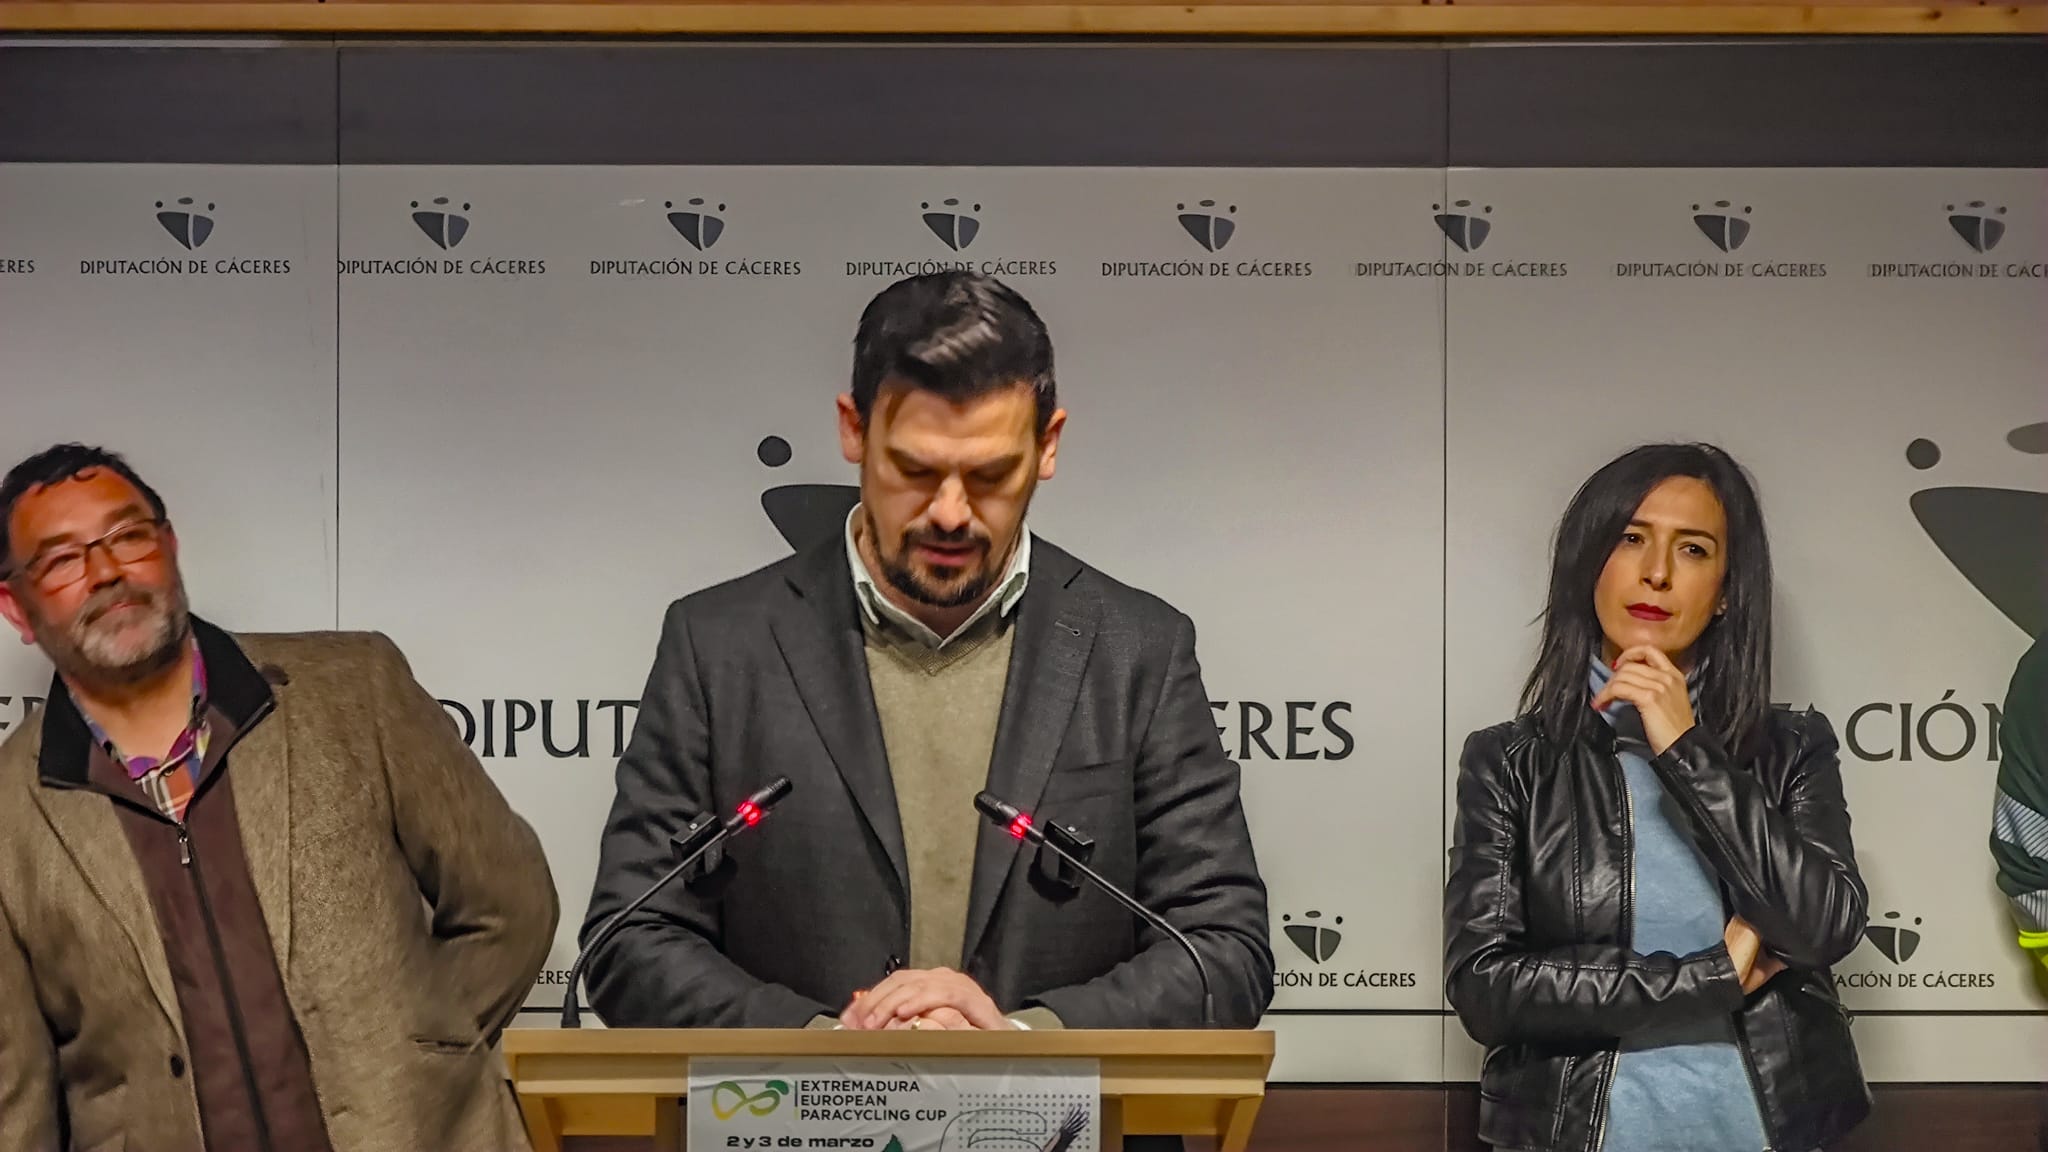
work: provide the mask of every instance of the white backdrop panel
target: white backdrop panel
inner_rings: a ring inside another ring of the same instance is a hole
[[[1877,933],[1839,969],[1870,1073],[1881,1080],[2037,1077],[2023,1053],[2048,1007],[2025,978],[1985,854],[1992,772],[1991,717],[2040,598],[1990,591],[2014,563],[2037,590],[2048,458],[2016,451],[2006,432],[2045,419],[2040,294],[2048,250],[2034,172],[1969,170],[1297,171],[999,169],[347,168],[0,165],[0,328],[8,354],[0,450],[10,461],[61,438],[125,450],[171,501],[197,610],[239,630],[376,627],[396,638],[549,849],[564,921],[536,1006],[556,1004],[590,886],[612,772],[668,600],[788,554],[792,541],[835,529],[853,471],[838,458],[831,413],[861,305],[898,275],[953,261],[1001,274],[1037,304],[1052,330],[1071,423],[1058,477],[1041,491],[1032,526],[1117,577],[1160,594],[1194,617],[1222,741],[1244,767],[1248,808],[1272,900],[1283,1080],[1470,1079],[1477,1051],[1441,1012],[1439,908],[1446,762],[1469,730],[1508,716],[1530,653],[1550,527],[1584,475],[1632,442],[1693,436],[1722,442],[1756,472],[1770,516],[1778,575],[1778,698],[1834,719]],[[14,725],[49,673],[26,648],[0,658],[0,723]]]
[[[1935,508],[1924,528],[1910,502],[1923,489],[1974,486],[2037,494],[2048,485],[2048,459],[2008,448],[2007,430],[2044,419],[2039,318],[2044,256],[2035,173],[1970,170],[1545,171],[1463,170],[1451,173],[1451,195],[1493,228],[1467,260],[1567,262],[1569,275],[1545,279],[1453,278],[1448,285],[1449,518],[1447,651],[1457,654],[1446,703],[1450,773],[1465,732],[1507,717],[1533,653],[1550,533],[1572,492],[1597,466],[1638,441],[1701,438],[1722,444],[1753,470],[1767,510],[1776,570],[1776,699],[1825,711],[1844,740],[1843,772],[1876,927],[1902,929],[1864,944],[1837,972],[1846,1002],[1855,1011],[2041,1012],[1992,880],[1986,842],[1995,759],[1989,714],[2028,638],[2006,612],[2038,611],[2038,602],[1993,604],[1934,542],[2004,507],[1964,493],[1956,509]],[[1996,278],[1899,278],[1871,265],[1962,262],[1999,269]],[[2030,1076],[1956,1036],[1957,1078]],[[2007,225],[1994,248],[1975,252],[1947,217],[1977,213]],[[2040,563],[2037,520],[2013,523],[2001,563]],[[1645,276],[1640,267],[1696,264],[1743,276]],[[1951,693],[1971,721],[1938,712],[1922,740],[1918,721]],[[1908,759],[1900,754],[1899,712],[1915,709]],[[1905,1067],[1876,1053],[1873,1068]]]
[[[320,629],[334,625],[335,422],[334,173],[332,168],[150,165],[0,165],[0,257],[14,272],[0,277],[1,394],[0,469],[57,442],[77,440],[122,452],[163,497],[175,522],[194,610],[226,626],[246,630]],[[22,695],[43,695],[51,672],[38,653],[11,642],[0,649],[0,731],[22,720]]]
[[[1346,276],[1345,257],[1370,241],[1369,221],[1437,188],[1438,173],[823,169],[383,169],[343,173],[343,621],[391,630],[432,689],[476,717],[473,745],[546,840],[566,914],[551,968],[567,968],[610,793],[616,707],[594,719],[587,756],[556,758],[532,730],[506,756],[507,699],[524,722],[554,700],[555,747],[567,749],[576,702],[636,697],[669,599],[785,555],[789,546],[763,510],[763,490],[854,479],[836,451],[830,398],[845,385],[854,319],[874,291],[933,260],[968,262],[1003,274],[1039,306],[1054,336],[1071,422],[1059,476],[1042,490],[1033,527],[1121,578],[1164,595],[1196,618],[1220,729],[1245,764],[1249,808],[1274,901],[1276,947],[1291,981],[1277,1007],[1438,1010],[1439,782],[1424,766],[1440,760],[1441,331],[1435,284],[1376,284]],[[1434,1044],[1406,1055],[1381,1078],[1437,1076]],[[767,274],[675,275],[681,259]],[[1421,257],[1441,246],[1425,234],[1406,242]],[[799,536],[837,523],[784,524]]]

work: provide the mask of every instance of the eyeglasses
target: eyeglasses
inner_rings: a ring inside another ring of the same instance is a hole
[[[97,538],[77,545],[68,545],[32,558],[17,571],[45,591],[57,591],[77,583],[86,577],[90,551],[95,548],[103,548],[114,562],[123,566],[137,564],[159,555],[168,520],[157,518],[125,523]]]

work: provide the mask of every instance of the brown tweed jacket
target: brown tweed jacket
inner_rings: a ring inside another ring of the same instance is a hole
[[[510,808],[391,642],[380,634],[325,633],[224,637],[240,650],[270,684],[276,707],[239,738],[228,760],[243,847],[335,1152],[522,1149],[527,1143],[493,1046],[544,963],[558,916],[554,885],[536,835]],[[195,1152],[203,1146],[192,1079],[167,1067],[167,1055],[186,1051],[176,991],[143,877],[108,796],[46,781],[46,708],[0,746],[0,1152],[42,1152],[65,1145],[88,1152]]]

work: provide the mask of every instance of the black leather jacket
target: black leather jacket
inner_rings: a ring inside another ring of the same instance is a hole
[[[1725,946],[1683,957],[1632,952],[1632,817],[1613,732],[1604,724],[1577,746],[1553,746],[1528,717],[1474,733],[1463,749],[1458,784],[1458,817],[1445,898],[1447,996],[1471,1037],[1488,1047],[1481,1077],[1480,1137],[1497,1147],[1538,1152],[1598,1152],[1618,1039],[1649,1024],[1695,1014],[1730,1013],[1773,1149],[1806,1152],[1837,1139],[1866,1117],[1871,1101],[1828,967],[1854,949],[1866,924],[1867,893],[1856,868],[1833,728],[1818,712],[1772,711],[1758,756],[1738,765],[1709,733],[1696,726],[1651,763],[1719,880],[1729,912],[1743,916],[1788,968],[1746,997]]]

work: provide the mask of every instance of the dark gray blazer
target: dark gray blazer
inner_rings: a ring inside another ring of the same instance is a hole
[[[612,1026],[794,1027],[841,1008],[909,949],[907,870],[899,814],[872,696],[842,536],[837,535],[786,560],[670,605],[631,741],[620,764],[583,940],[673,864],[669,837],[707,809],[723,814],[779,774],[795,788],[764,825],[729,845],[732,872],[686,888],[678,882],[648,904],[588,963],[590,1004]],[[1240,801],[1238,767],[1224,755],[1197,665],[1192,622],[1156,597],[1120,584],[1035,537],[1029,586],[1021,604],[987,787],[1039,818],[1073,826],[1096,840],[1094,865],[1188,934],[1211,968],[1219,1025],[1253,1027],[1271,1000],[1274,968],[1265,899]],[[1201,997],[1186,953],[1095,890],[1067,896],[1035,874],[1035,853],[984,821],[976,848],[963,965],[1005,1012],[1042,1004],[1072,1028],[1198,1027]]]

